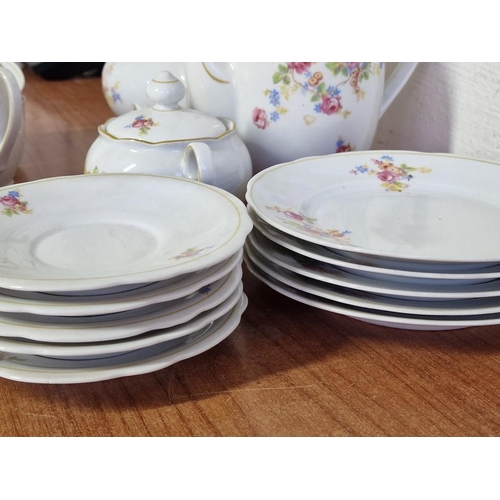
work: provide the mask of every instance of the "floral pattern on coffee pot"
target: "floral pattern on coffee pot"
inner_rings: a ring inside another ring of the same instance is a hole
[[[417,63],[399,63],[389,77],[385,77],[385,63],[374,62],[187,62],[184,66],[191,104],[193,108],[213,116],[224,116],[235,122],[239,135],[245,143],[251,155],[254,173],[276,164],[295,160],[302,157],[323,155],[346,151],[366,150],[371,148],[379,119],[412,75]]]

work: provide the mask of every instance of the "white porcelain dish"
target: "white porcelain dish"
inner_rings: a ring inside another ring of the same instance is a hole
[[[226,275],[242,262],[242,250],[240,250],[231,257],[222,262],[197,273],[189,273],[181,280],[177,280],[172,283],[168,280],[147,284],[139,288],[108,295],[82,296],[69,296],[54,295],[44,292],[22,292],[7,290],[0,292],[0,312],[15,313],[27,313],[41,315],[74,316],[83,316],[108,314],[130,310],[170,301],[185,297],[218,280]]]
[[[497,236],[500,228],[500,166],[495,163],[458,157],[450,155],[399,151],[368,151],[346,153],[303,159],[271,167],[255,175],[249,182],[246,196],[248,203],[258,216],[271,225],[293,236],[325,247],[375,256],[427,263],[460,264],[479,267],[500,261],[500,240]]]
[[[348,305],[385,312],[394,312],[403,314],[437,316],[457,316],[495,314],[500,314],[500,298],[470,299],[443,301],[408,300],[399,298],[393,298],[378,294],[332,285],[297,274],[268,261],[253,249],[251,245],[247,245],[245,249],[247,258],[251,260],[253,265],[257,267],[269,276],[282,283],[305,293]]]
[[[458,317],[418,315],[414,315],[386,312],[377,312],[340,303],[309,294],[278,281],[268,275],[260,269],[244,254],[244,259],[250,272],[267,285],[279,293],[301,303],[327,311],[350,317],[364,322],[392,328],[411,330],[427,330],[432,331],[453,330],[476,326],[500,325],[500,314],[490,315]]]
[[[267,239],[257,232],[252,232],[247,239],[246,247],[250,244],[267,260],[281,267],[293,272],[310,278],[337,286],[411,300],[447,300],[468,299],[492,297],[500,297],[500,279],[490,281],[483,283],[464,285],[425,285],[407,284],[373,279],[353,274],[334,266],[291,252]]]
[[[142,174],[101,174],[49,178],[0,189],[0,287],[8,289],[52,292],[92,290],[168,279],[212,266],[228,258],[241,248],[252,224],[243,203],[227,191],[194,181],[172,177]]]
[[[0,313],[0,337],[20,337],[39,341],[68,343],[99,342],[126,338],[154,330],[168,328],[187,322],[202,313],[216,307],[229,297],[241,285],[242,267],[236,267],[231,273],[187,298],[183,298],[165,303],[156,304],[138,309],[111,314],[88,316],[69,317],[55,316],[44,316],[20,313]]]
[[[33,355],[4,353],[0,354],[0,377],[22,382],[51,384],[88,383],[148,373],[160,370],[181,361],[195,356],[212,348],[224,340],[237,328],[248,302],[244,293],[237,305],[228,313],[214,322],[208,329],[183,337],[184,343],[173,346],[168,343],[159,344],[129,352],[112,358],[89,360],[73,360],[57,359]]]
[[[371,264],[364,263],[369,256],[336,251],[294,237],[282,232],[263,221],[249,208],[249,213],[254,225],[254,231],[258,230],[265,238],[291,251],[318,261],[333,265],[347,270],[352,273],[371,278],[395,281],[410,284],[467,284],[478,283],[500,278],[500,265],[492,266],[482,270],[473,270],[458,272],[453,272],[440,266],[433,272],[424,272],[416,270],[394,267],[398,263],[394,261],[388,263],[386,259],[371,259]],[[393,267],[384,267],[392,264]]]
[[[65,343],[55,342],[43,342],[22,338],[10,338],[0,337],[0,352],[46,356],[52,357],[74,359],[108,357],[151,346],[182,337],[208,328],[212,323],[231,310],[241,298],[244,289],[240,285],[228,298],[219,305],[198,315],[190,321],[168,328],[155,330],[139,335],[122,339],[100,342]]]

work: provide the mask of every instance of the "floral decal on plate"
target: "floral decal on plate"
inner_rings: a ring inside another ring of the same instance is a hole
[[[214,247],[213,246],[210,246],[202,248],[201,249],[197,247],[192,247],[171,258],[171,259],[178,260],[185,258],[193,257],[198,255],[204,251]]]
[[[385,155],[378,159],[372,159],[373,167],[366,165],[360,165],[349,172],[355,175],[362,174],[375,175],[381,182],[380,186],[389,191],[401,192],[409,187],[408,183],[414,177],[414,173],[428,174],[433,170],[426,167],[411,167],[403,163],[396,165],[392,156]]]
[[[380,65],[366,62],[326,62],[322,67],[320,63],[308,62],[290,62],[279,64],[276,71],[272,77],[273,88],[265,89],[264,94],[267,98],[270,106],[266,109],[256,106],[252,112],[252,119],[255,126],[261,129],[267,128],[271,123],[276,122],[289,111],[285,103],[298,93],[307,99],[310,103],[310,113],[304,116],[304,124],[313,125],[317,115],[339,115],[346,118],[352,113],[344,108],[342,97],[347,88],[351,90],[359,101],[365,97],[365,91],[361,88],[361,84],[373,76],[381,75]],[[327,81],[325,75],[336,77],[335,84]]]
[[[285,209],[278,206],[266,206],[267,209],[277,212],[285,216],[279,219],[286,223],[285,224],[317,237],[333,240],[347,244],[349,243],[349,239],[348,235],[352,232],[347,230],[342,231],[337,229],[331,228],[327,229],[316,227],[316,219],[308,217],[302,214],[289,209]]]
[[[140,135],[147,135],[150,130],[154,127],[159,125],[159,122],[154,122],[152,118],[146,118],[144,115],[140,115],[135,118],[133,122],[124,128],[131,128],[138,129]]]
[[[21,195],[19,191],[12,190],[7,193],[9,194],[0,197],[0,205],[5,208],[0,212],[10,217],[13,215],[26,214],[31,214],[32,210],[27,208],[28,202],[19,200]]]
[[[113,70],[115,65],[116,64],[112,63],[105,66],[102,77],[104,94],[106,99],[110,104],[115,103],[123,103],[120,93],[118,91],[121,81],[117,80],[111,83],[114,79]]]

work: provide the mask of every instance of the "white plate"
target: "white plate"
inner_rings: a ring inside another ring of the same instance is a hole
[[[369,256],[336,251],[293,237],[282,232],[263,221],[249,207],[249,213],[254,224],[254,233],[256,229],[267,239],[291,251],[315,260],[343,268],[352,273],[371,278],[395,281],[408,284],[468,284],[485,282],[500,277],[500,264],[480,271],[476,269],[462,272],[452,272],[448,269],[444,270],[442,265],[433,272],[413,271],[409,269],[395,267],[397,261],[390,262],[386,259],[370,259]],[[364,263],[369,258],[370,264]],[[392,265],[394,267],[383,267]]]
[[[177,280],[172,283],[170,280],[151,283],[135,289],[108,295],[80,296],[69,296],[55,295],[45,292],[22,292],[7,290],[0,292],[0,312],[23,313],[42,315],[75,316],[82,316],[108,314],[120,312],[178,299],[196,292],[201,288],[214,282],[226,275],[233,269],[242,262],[242,250],[239,250],[236,254],[220,263],[196,273],[189,273],[181,280]]]
[[[378,256],[425,262],[458,263],[482,266],[491,262],[500,263],[500,241],[498,237],[500,216],[500,166],[494,163],[457,157],[452,155],[394,151],[370,151],[345,153],[304,159],[268,168],[250,179],[246,196],[249,204],[261,218],[273,226],[296,237],[330,248]]]
[[[194,181],[173,177],[137,174],[104,174],[100,175],[80,175],[52,178],[0,188],[0,287],[19,290],[60,292],[90,290],[163,280],[209,267],[228,258],[241,248],[252,224],[243,203],[226,191]]]
[[[246,297],[243,293],[238,304],[228,313],[214,322],[208,329],[183,337],[184,343],[173,346],[168,343],[154,345],[111,358],[92,360],[63,360],[31,355],[6,353],[0,354],[0,376],[9,379],[22,382],[53,384],[84,383],[100,381],[148,373],[162,369],[180,361],[193,357],[210,349],[221,342],[237,328],[248,302]]]
[[[229,297],[241,285],[242,267],[238,266],[225,277],[205,287],[189,297],[123,312],[105,315],[71,317],[49,316],[4,313],[0,314],[0,337],[18,337],[47,342],[77,343],[88,342],[99,342],[126,338],[157,329],[169,328],[189,321],[198,315],[217,306]]]
[[[276,291],[298,302],[331,312],[347,316],[364,322],[393,328],[413,330],[452,330],[475,326],[484,326],[500,324],[500,314],[451,318],[446,316],[411,315],[387,312],[375,312],[371,310],[351,306],[306,293],[276,280],[254,265],[244,252],[244,260],[250,272],[264,283]]]
[[[0,337],[0,352],[35,355],[74,359],[108,357],[134,350],[147,347],[182,337],[206,329],[216,320],[231,310],[240,299],[243,293],[243,289],[240,285],[228,298],[216,307],[198,315],[194,319],[170,328],[156,330],[132,337],[102,342],[74,343],[64,343],[40,342],[22,338],[8,338]]]
[[[463,285],[422,285],[401,283],[369,278],[350,273],[337,267],[311,259],[305,256],[289,251],[285,248],[266,239],[261,233],[252,231],[247,240],[246,247],[250,244],[269,261],[292,272],[320,281],[334,285],[394,297],[416,300],[447,300],[470,299],[492,297],[500,297],[500,279],[493,280],[483,283]]]
[[[446,301],[427,301],[423,300],[415,301],[388,297],[378,294],[332,285],[296,274],[267,260],[254,249],[250,243],[245,248],[246,256],[256,266],[268,275],[278,281],[306,293],[341,303],[367,309],[414,315],[441,316],[462,316],[493,314],[500,314],[500,298],[470,299]]]

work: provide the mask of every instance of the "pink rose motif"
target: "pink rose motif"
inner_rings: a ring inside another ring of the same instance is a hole
[[[252,115],[253,122],[258,128],[263,129],[265,129],[269,124],[268,116],[267,115],[266,111],[260,108],[257,107],[253,110]]]
[[[283,213],[288,217],[295,220],[302,221],[304,220],[304,217],[301,215],[294,212],[288,210],[284,210]]]
[[[295,71],[299,74],[301,74],[307,71],[308,71],[311,66],[312,62],[288,62],[287,65],[290,68]]]
[[[1,203],[5,206],[10,207],[14,207],[18,205],[21,205],[21,203],[17,197],[10,195],[6,195],[0,198],[0,203]]]
[[[397,181],[401,177],[394,172],[388,169],[384,169],[376,174],[378,179],[382,181],[383,182],[393,183]]]
[[[320,105],[320,109],[324,114],[330,115],[338,113],[342,107],[340,97],[327,94],[322,96],[322,101]]]

